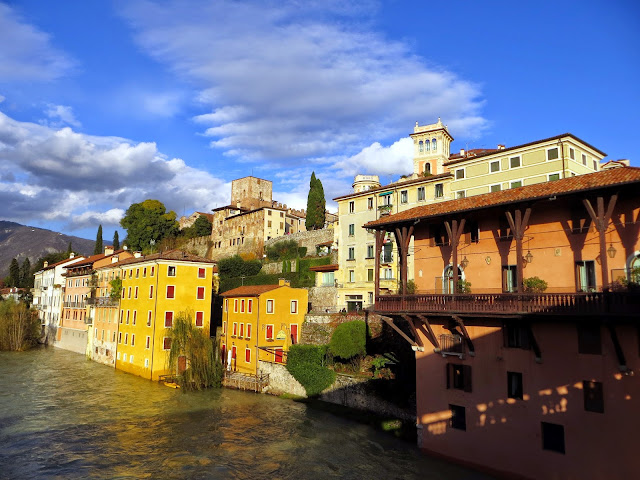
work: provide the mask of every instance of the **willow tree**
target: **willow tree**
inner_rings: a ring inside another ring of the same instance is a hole
[[[186,369],[178,374],[178,382],[182,388],[197,390],[214,386],[220,386],[222,381],[223,369],[221,362],[216,358],[214,342],[203,329],[195,326],[191,311],[181,311],[174,317],[172,327],[167,329],[167,335],[171,340],[171,347],[169,353],[169,371],[176,372],[180,357],[184,357]]]

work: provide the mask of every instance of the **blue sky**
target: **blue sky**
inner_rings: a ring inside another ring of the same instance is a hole
[[[304,209],[311,170],[323,181],[327,200],[349,192],[355,173],[379,174],[385,183],[411,171],[411,144],[408,137],[416,121],[433,124],[440,116],[456,140],[452,149],[509,146],[570,132],[606,152],[609,159],[630,158],[632,165],[640,166],[637,133],[640,105],[640,4],[633,0],[528,2],[486,1],[415,2],[405,1],[177,1],[53,2],[42,0],[0,1],[0,201],[4,219],[92,238],[101,222],[107,239],[111,237],[123,213],[131,203],[155,197],[180,215],[222,206],[229,201],[231,180],[251,174],[274,181],[274,199]]]

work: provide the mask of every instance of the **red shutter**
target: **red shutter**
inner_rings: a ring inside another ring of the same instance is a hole
[[[199,268],[198,271],[198,278],[205,278],[206,274],[205,273],[205,269],[203,268]]]
[[[165,312],[165,328],[169,328],[172,327],[173,313],[174,312]]]
[[[298,342],[298,326],[297,324],[293,324],[290,326],[291,336],[291,340],[292,344],[297,344]]]
[[[275,350],[275,362],[278,363],[283,363],[283,350],[280,348],[276,349]]]
[[[175,294],[175,286],[171,285],[167,286],[167,293],[166,297],[169,299],[170,299],[174,298]]]
[[[266,338],[269,339],[273,339],[273,325],[267,325],[266,328]]]
[[[239,336],[242,337],[244,336],[244,323],[240,323],[240,325]]]
[[[197,298],[200,299],[204,299],[205,297],[205,288],[203,287],[198,287],[197,292]]]
[[[203,313],[202,311],[198,311],[197,313],[196,311],[196,326],[201,327],[203,326]]]
[[[247,324],[247,328],[246,339],[250,339],[251,335],[251,329],[252,325],[251,324]]]
[[[245,361],[248,363],[250,363],[251,359],[251,351],[250,349],[246,349],[245,352]]]
[[[163,344],[163,349],[166,350],[170,350],[171,348],[171,338],[167,337],[164,337]]]

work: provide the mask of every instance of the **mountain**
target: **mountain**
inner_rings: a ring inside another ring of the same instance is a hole
[[[9,267],[12,259],[16,258],[21,266],[27,256],[33,266],[38,259],[47,254],[67,250],[69,242],[72,242],[72,247],[74,251],[85,255],[93,252],[96,241],[67,235],[49,230],[27,226],[12,222],[0,220],[0,278],[6,277],[9,272]]]

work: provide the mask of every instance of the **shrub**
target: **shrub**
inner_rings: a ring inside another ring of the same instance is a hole
[[[287,369],[296,380],[304,387],[307,394],[310,397],[318,395],[335,381],[335,372],[329,369],[324,366],[326,354],[326,346],[306,345],[292,345],[287,356]]]
[[[532,277],[523,279],[524,291],[528,293],[541,293],[545,291],[548,286],[547,282],[543,280],[536,276],[537,277]]]
[[[458,280],[457,289],[457,293],[471,293],[471,283],[465,280],[460,279]]]
[[[339,324],[331,338],[329,345],[329,352],[334,356],[347,360],[351,359],[355,357],[360,357],[366,353],[366,325],[364,321],[360,320],[356,320]]]
[[[307,247],[298,247],[298,256],[301,258],[305,257],[307,254]]]
[[[407,282],[406,289],[406,293],[412,295],[416,293],[416,285],[414,281],[412,280],[408,280]]]
[[[221,276],[232,277],[250,276],[257,275],[263,266],[259,260],[244,260],[238,255],[235,256],[222,259],[218,262],[218,268]]]
[[[267,256],[270,260],[277,261],[283,259],[292,259],[297,257],[298,253],[298,243],[294,240],[285,240],[276,243],[266,248],[266,252]]]

